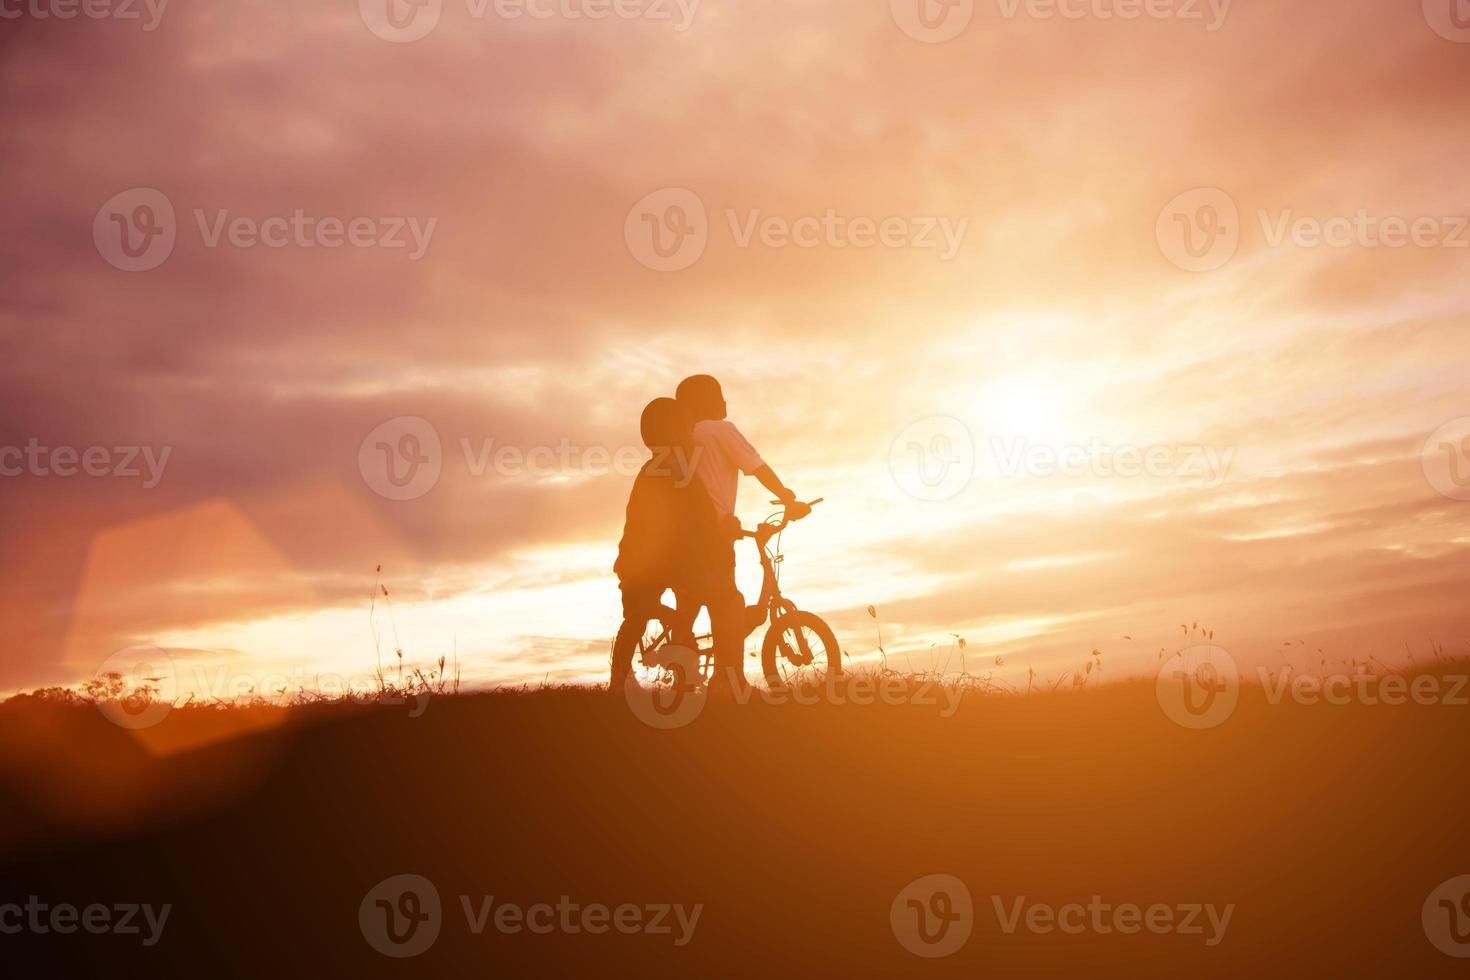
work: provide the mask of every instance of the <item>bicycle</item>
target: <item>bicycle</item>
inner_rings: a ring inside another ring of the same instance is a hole
[[[817,614],[800,609],[780,592],[778,567],[785,558],[780,552],[780,536],[792,520],[784,508],[751,530],[741,529],[741,539],[755,540],[763,571],[762,593],[757,603],[746,607],[746,638],[765,622],[770,623],[761,646],[762,670],[768,685],[774,689],[787,687],[803,679],[808,668],[819,680],[841,676],[841,653],[832,629]],[[676,613],[664,605],[657,621],[662,628],[654,637],[645,636],[638,645],[638,655],[645,667],[661,669],[675,690],[687,690],[710,680],[714,669],[712,634],[694,636],[697,678],[689,677],[685,659],[662,655],[671,647]],[[816,498],[807,507],[821,503],[824,498]]]

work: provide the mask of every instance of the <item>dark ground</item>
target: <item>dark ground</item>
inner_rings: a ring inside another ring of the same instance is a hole
[[[1195,732],[1172,725],[1155,704],[1152,684],[1132,683],[1062,695],[971,698],[948,720],[932,707],[712,705],[687,729],[657,732],[605,697],[581,691],[435,698],[417,719],[402,707],[299,709],[291,713],[177,710],[151,732],[184,739],[212,727],[268,721],[276,726],[158,758],[91,707],[0,706],[0,902],[172,904],[158,944],[145,949],[141,935],[0,935],[6,961],[42,965],[32,976],[940,976],[1456,976],[1470,966],[1433,948],[1421,924],[1421,907],[1437,884],[1470,871],[1470,707],[1269,705],[1252,690],[1224,726]],[[458,896],[518,903],[703,903],[692,941],[676,949],[673,935],[471,933]],[[1209,949],[1205,935],[1003,933],[990,896],[1033,901],[1236,905],[1223,941]],[[942,960],[909,954],[890,928],[890,904],[910,880],[938,872],[964,880],[974,898],[974,931],[964,948]],[[421,956],[394,960],[374,950],[358,923],[359,904],[379,881],[402,872],[427,876],[443,901],[441,933]]]

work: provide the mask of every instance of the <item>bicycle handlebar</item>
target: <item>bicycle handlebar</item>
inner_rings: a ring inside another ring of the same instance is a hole
[[[742,537],[755,538],[769,537],[783,530],[790,522],[792,518],[787,517],[783,509],[782,518],[778,523],[762,523],[753,530],[747,530],[742,527]],[[824,498],[816,498],[804,504],[809,508],[813,507],[817,504],[823,502]],[[786,501],[772,500],[771,504],[786,505]]]

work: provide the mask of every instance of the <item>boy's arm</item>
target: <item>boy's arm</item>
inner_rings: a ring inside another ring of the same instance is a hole
[[[752,474],[775,498],[788,505],[795,502],[797,498],[793,491],[786,487],[772,469],[767,465],[763,465]]]
[[[787,506],[788,512],[793,519],[804,516],[811,511],[798,501],[795,493],[786,486],[733,424],[728,424],[729,441],[727,450],[743,471],[754,477],[777,499]]]
[[[793,491],[786,487],[768,465],[763,465],[752,474],[769,491],[786,506],[786,514],[789,519],[796,520],[811,514],[811,507],[799,501]]]

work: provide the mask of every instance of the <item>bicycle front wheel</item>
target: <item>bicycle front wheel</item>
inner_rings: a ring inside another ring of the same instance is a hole
[[[762,666],[767,683],[773,689],[789,686],[800,681],[813,680],[821,682],[841,674],[841,654],[832,630],[820,617],[810,612],[798,610],[778,617],[765,635],[762,650]]]

